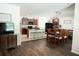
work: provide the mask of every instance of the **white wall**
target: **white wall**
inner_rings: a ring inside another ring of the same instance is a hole
[[[12,21],[14,24],[14,28],[15,32],[14,33],[18,35],[17,38],[17,45],[21,45],[20,40],[20,7],[18,6],[16,6],[8,4],[0,4],[1,9],[0,7],[0,13],[8,13],[12,15]],[[0,21],[1,23],[1,19]]]
[[[53,10],[53,12],[61,9],[71,4],[70,2],[70,4],[64,3],[13,3],[11,4],[17,5],[21,7],[21,16],[31,16],[35,15],[38,16],[46,13],[51,12],[51,14]],[[44,16],[45,15],[43,15],[43,16]]]
[[[45,17],[39,17],[38,22],[38,26],[40,29],[44,29],[45,31],[45,23],[48,22],[49,19]]]
[[[68,6],[65,8],[61,10],[59,10],[59,13],[56,14],[56,12],[54,12],[53,11],[51,12],[51,11],[49,11],[43,14],[43,13],[40,16],[42,16],[42,17],[39,17],[39,26],[40,28],[45,28],[45,25],[44,24],[49,21],[52,22],[53,17],[58,17],[59,18],[59,23],[61,25],[62,29],[71,29],[72,30],[73,29],[73,21],[74,21],[74,4],[71,5],[70,6]],[[68,22],[68,21],[71,21],[71,22]],[[69,20],[67,21],[67,20]],[[52,7],[53,8],[53,7]],[[44,16],[44,17],[43,16]],[[66,22],[65,22],[66,21]]]
[[[60,18],[59,23],[63,29],[73,29],[73,25],[74,15],[74,4],[60,11],[60,14],[58,16],[59,20]],[[70,23],[70,21],[71,21],[71,22]]]
[[[55,12],[46,12],[46,13],[39,15],[38,22],[38,26],[40,29],[44,29],[45,31],[45,23],[49,22],[53,22],[50,20],[56,15]]]
[[[75,7],[74,20],[74,24],[73,31],[74,29],[73,33],[73,37],[72,48],[72,52],[78,54],[79,54],[79,4],[77,3],[76,2]]]

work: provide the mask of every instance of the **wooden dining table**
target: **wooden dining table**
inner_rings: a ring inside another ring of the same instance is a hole
[[[47,36],[47,41],[50,43],[55,43],[55,45],[58,43],[62,43],[59,41],[65,41],[72,35],[73,31],[74,30],[61,29],[48,29]],[[58,38],[57,39],[57,37],[58,37]]]

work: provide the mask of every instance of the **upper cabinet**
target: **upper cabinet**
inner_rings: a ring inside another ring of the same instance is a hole
[[[22,24],[25,25],[38,25],[38,20],[33,18],[34,19],[26,18],[23,17],[22,20]]]

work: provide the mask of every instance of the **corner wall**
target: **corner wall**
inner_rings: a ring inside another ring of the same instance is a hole
[[[58,16],[60,20],[59,21],[60,26],[61,24],[62,29],[71,29],[72,31],[73,27],[74,15],[74,4],[60,11],[60,14]]]
[[[75,53],[79,55],[79,3],[76,3],[75,6],[74,18],[74,22],[73,29],[74,30],[73,33],[73,37],[72,48],[71,52]]]

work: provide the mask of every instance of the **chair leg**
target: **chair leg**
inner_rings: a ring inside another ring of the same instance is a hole
[[[57,45],[58,47],[57,42],[58,41],[55,37],[53,47],[57,47]]]

